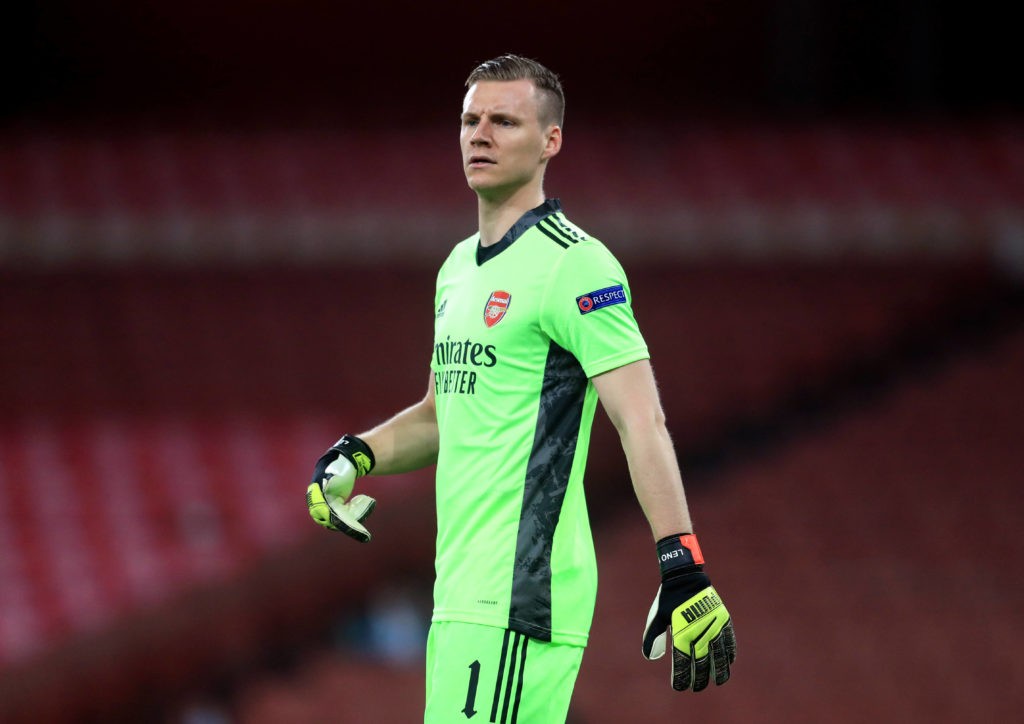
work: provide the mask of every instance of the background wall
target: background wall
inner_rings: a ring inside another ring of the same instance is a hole
[[[565,149],[548,174],[547,191],[624,260],[650,345],[711,574],[735,617],[741,654],[729,686],[693,697],[672,694],[665,662],[644,663],[636,650],[656,576],[647,527],[630,493],[618,440],[599,412],[587,481],[602,576],[594,631],[570,717],[579,724],[678,714],[724,721],[1004,720],[1019,710],[1021,581],[1018,520],[1024,246],[1024,126],[1008,21],[992,11],[919,2],[653,2],[636,9],[526,0],[511,7],[390,3],[355,8],[320,2],[166,2],[22,3],[3,25],[0,113],[0,721],[416,721],[422,706],[422,645],[429,609],[433,525],[430,471],[375,482],[374,542],[361,548],[311,525],[301,499],[311,463],[342,431],[363,429],[423,393],[434,273],[453,241],[473,233],[475,204],[458,171],[455,123],[466,74],[478,62],[508,50],[535,56],[561,73],[569,97]]]

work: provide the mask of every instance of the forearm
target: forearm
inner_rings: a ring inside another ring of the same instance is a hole
[[[359,435],[374,453],[375,464],[371,475],[387,475],[412,471],[436,463],[438,448],[438,430],[433,399],[429,397],[405,409],[383,423]]]
[[[647,518],[656,540],[675,534],[693,531],[682,482],[679,466],[660,402],[652,369],[648,361],[641,360],[596,377],[594,383],[600,398],[619,435],[626,457],[635,494]]]
[[[692,524],[677,459],[669,433],[659,418],[622,427],[619,432],[636,497],[649,523],[655,540],[675,534],[694,531]]]

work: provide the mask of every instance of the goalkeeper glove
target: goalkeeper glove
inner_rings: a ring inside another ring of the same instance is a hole
[[[376,501],[365,495],[350,496],[356,479],[370,473],[375,463],[372,451],[361,439],[352,435],[345,435],[326,451],[317,462],[306,497],[310,515],[318,524],[328,529],[345,533],[361,542],[368,542],[372,536],[362,523],[373,511]]]
[[[717,685],[724,684],[730,677],[730,666],[736,658],[736,640],[730,615],[703,570],[704,560],[695,535],[683,534],[666,537],[657,543],[662,577],[662,584],[650,610],[642,646],[643,655],[650,660],[661,658],[666,649],[666,630],[670,625],[672,634],[672,685],[675,690],[697,692],[706,688],[712,677]]]

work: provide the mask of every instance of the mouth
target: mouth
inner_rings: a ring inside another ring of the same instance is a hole
[[[497,163],[489,157],[481,155],[472,155],[466,165],[472,168],[480,168]]]

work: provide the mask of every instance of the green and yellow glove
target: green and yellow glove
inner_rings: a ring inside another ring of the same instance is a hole
[[[373,511],[376,501],[365,495],[355,495],[350,498],[356,479],[370,473],[375,463],[373,453],[364,441],[353,435],[345,435],[327,450],[325,454],[317,461],[311,482],[308,487],[306,497],[310,515],[318,524],[330,530],[342,532],[361,542],[368,542],[372,536],[362,523]]]
[[[729,613],[703,570],[704,560],[695,535],[681,534],[664,538],[656,543],[663,581],[649,613],[642,648],[643,656],[651,661],[665,654],[667,630],[671,626],[673,655],[671,681],[674,690],[698,692],[706,688],[713,677],[717,686],[723,684],[730,678],[730,666],[736,658],[736,638]]]

